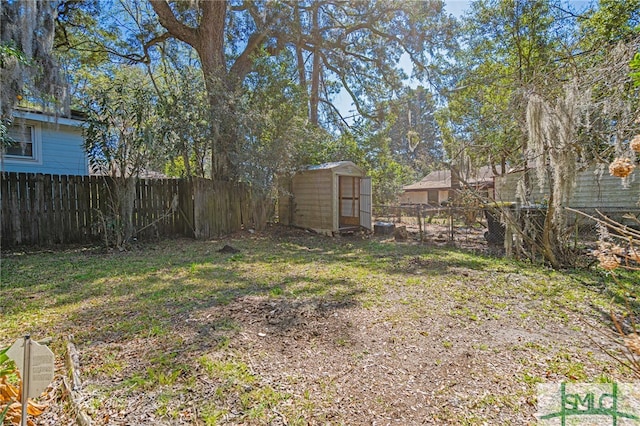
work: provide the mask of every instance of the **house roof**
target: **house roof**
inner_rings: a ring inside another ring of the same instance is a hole
[[[35,110],[23,108],[18,108],[13,111],[13,117],[60,125],[64,125],[78,127],[83,126],[85,122],[85,116],[80,112],[74,111],[67,117],[61,115],[57,115]]]
[[[451,186],[451,174],[450,170],[439,170],[430,173],[421,180],[417,182],[403,187],[404,190],[417,190],[440,189],[449,189]]]
[[[443,189],[441,190],[451,189],[451,170],[438,170],[430,173],[421,180],[415,183],[402,187],[406,191],[420,191],[432,189]],[[494,175],[491,167],[485,166],[480,168],[474,173],[466,178],[466,182],[473,185],[492,184]]]

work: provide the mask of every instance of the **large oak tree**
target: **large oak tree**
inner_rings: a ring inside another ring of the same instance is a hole
[[[374,107],[390,97],[402,86],[403,72],[397,64],[404,53],[414,62],[416,75],[431,77],[436,84],[435,64],[449,41],[453,20],[445,15],[442,1],[415,3],[390,1],[386,2],[316,1],[248,2],[204,1],[191,3],[149,0],[159,22],[167,34],[149,33],[147,47],[171,37],[186,43],[196,51],[200,60],[214,122],[212,146],[212,179],[235,179],[238,171],[237,155],[243,144],[234,119],[236,96],[248,74],[253,71],[256,59],[266,55],[276,57],[286,48],[296,53],[298,83],[308,95],[308,115],[311,123],[318,125],[320,104],[336,112],[330,100],[341,87],[350,94],[360,114],[373,117],[378,113]]]

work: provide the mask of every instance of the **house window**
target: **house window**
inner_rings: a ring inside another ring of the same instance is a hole
[[[26,161],[35,162],[40,162],[40,128],[36,125],[25,125],[20,124],[7,127],[8,144],[6,143],[3,150],[4,160],[10,162],[22,162]]]

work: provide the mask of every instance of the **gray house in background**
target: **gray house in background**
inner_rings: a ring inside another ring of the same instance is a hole
[[[597,210],[603,213],[618,217],[625,213],[630,212],[640,213],[640,169],[636,169],[625,181],[618,177],[611,176],[606,168],[597,168],[593,166],[585,170],[578,172],[576,179],[576,185],[569,200],[569,207],[592,214]],[[524,172],[511,173],[495,178],[495,200],[501,202],[516,202],[522,205],[523,201],[519,198],[517,189],[524,176]],[[548,185],[543,186],[542,191],[536,181],[536,174],[534,170],[528,170],[532,190],[528,204],[544,204],[548,198],[549,190]]]

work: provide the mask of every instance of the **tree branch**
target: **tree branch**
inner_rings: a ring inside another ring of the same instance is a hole
[[[197,44],[197,30],[182,23],[177,19],[166,0],[149,0],[151,5],[158,17],[160,23],[171,35],[193,47]]]
[[[167,33],[162,34],[155,37],[148,41],[143,45],[144,55],[145,58],[147,63],[148,63],[150,59],[149,54],[149,49],[157,44],[161,43],[165,41],[171,37],[171,34]]]
[[[256,33],[251,35],[244,50],[231,67],[230,74],[241,80],[250,72],[253,65],[253,54],[258,51],[268,36],[264,33]]]
[[[326,56],[321,52],[319,52],[322,59],[325,67],[337,75],[341,82],[344,88],[348,93],[352,99],[357,110],[360,115],[367,118],[374,118],[374,116],[366,112],[361,106],[358,98],[349,86],[343,73],[339,70],[331,65],[328,60]]]

